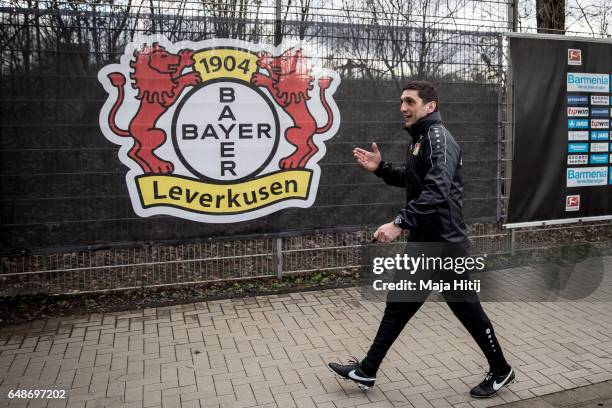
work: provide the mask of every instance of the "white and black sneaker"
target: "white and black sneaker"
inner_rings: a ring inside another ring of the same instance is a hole
[[[515,380],[515,374],[511,366],[508,372],[501,374],[495,374],[492,372],[488,372],[485,377],[483,381],[477,386],[472,389],[470,393],[472,397],[477,398],[488,398],[492,397],[503,387],[507,385]]]
[[[362,390],[366,390],[374,386],[375,381],[376,377],[370,376],[365,374],[361,368],[360,363],[357,359],[353,358],[345,365],[333,362],[328,364],[329,368],[335,373],[345,379],[353,380]]]

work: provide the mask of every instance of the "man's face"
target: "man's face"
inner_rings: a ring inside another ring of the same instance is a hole
[[[419,96],[417,90],[404,90],[401,96],[401,105],[400,110],[403,116],[405,123],[404,127],[411,127],[415,122],[433,112],[436,107],[436,103],[433,101],[425,103],[423,101]]]

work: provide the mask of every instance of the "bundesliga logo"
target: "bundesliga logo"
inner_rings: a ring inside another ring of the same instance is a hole
[[[581,50],[579,49],[568,49],[568,65],[582,65]]]
[[[314,203],[321,173],[318,163],[325,155],[325,142],[336,134],[340,121],[339,111],[332,97],[341,80],[335,72],[318,68],[302,48],[277,48],[235,40],[218,39],[199,42],[171,43],[164,38],[149,37],[128,45],[119,63],[106,66],[97,75],[109,96],[100,113],[100,126],[105,137],[120,146],[119,158],[129,169],[126,179],[134,210],[140,217],[164,214],[202,222],[235,222],[258,218],[289,207],[307,208]]]
[[[566,197],[566,206],[565,210],[566,212],[573,211],[579,211],[580,207],[580,195],[569,195],[567,196]]]

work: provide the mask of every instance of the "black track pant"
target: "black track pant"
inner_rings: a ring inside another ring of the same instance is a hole
[[[497,372],[505,372],[509,369],[491,323],[481,306],[477,293],[473,291],[446,291],[442,292],[446,302],[454,314],[460,321],[477,343],[487,359],[491,370]],[[386,354],[407,323],[419,309],[426,299],[430,291],[424,290],[418,296],[400,301],[390,301],[388,295],[385,311],[375,338],[365,358],[361,363],[363,371],[369,375],[375,375]],[[445,258],[449,256],[459,257],[468,255],[464,244],[445,244],[444,249],[433,252]],[[442,276],[438,270],[432,277],[447,280],[456,277],[455,272],[450,275]],[[465,279],[470,277],[464,272],[461,276]],[[421,247],[417,252],[424,252]],[[422,275],[417,279],[423,279]],[[415,255],[414,248],[412,254]],[[428,255],[432,255],[431,250]]]

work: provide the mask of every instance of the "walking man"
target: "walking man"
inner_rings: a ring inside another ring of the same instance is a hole
[[[437,254],[441,256],[467,257],[467,231],[462,212],[462,183],[460,175],[462,164],[460,148],[450,133],[442,124],[438,108],[438,94],[430,83],[422,81],[410,81],[406,85],[401,96],[401,111],[405,123],[404,127],[412,138],[404,166],[396,167],[383,161],[378,147],[373,142],[371,151],[355,148],[353,152],[355,158],[362,167],[382,178],[386,184],[406,188],[407,204],[392,222],[380,226],[374,234],[376,241],[384,243],[394,241],[405,230],[409,230],[411,245],[425,247],[427,243],[437,243],[441,249]],[[514,380],[515,374],[505,359],[491,323],[481,306],[477,293],[472,290],[449,294],[442,292],[449,307],[474,339],[487,359],[490,368],[482,382],[471,390],[471,395],[476,398],[491,398],[501,388]],[[377,333],[365,358],[361,361],[353,360],[346,364],[330,363],[329,367],[341,377],[355,381],[363,390],[372,387],[376,379],[376,374],[386,354],[407,323],[425,301],[426,297],[409,301],[393,301],[388,297],[384,313]]]

